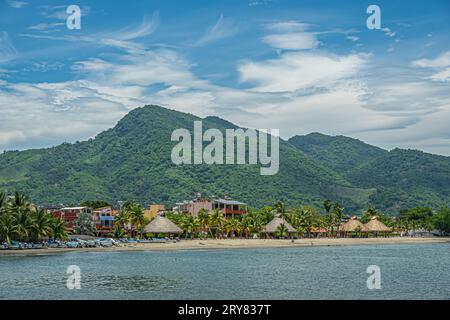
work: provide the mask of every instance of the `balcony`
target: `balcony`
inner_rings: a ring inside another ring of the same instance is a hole
[[[225,209],[221,209],[220,211],[224,214],[242,215],[248,214],[246,210],[241,210]]]

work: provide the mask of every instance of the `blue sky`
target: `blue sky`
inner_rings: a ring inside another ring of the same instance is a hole
[[[34,148],[87,139],[112,126],[129,111],[146,104],[157,104],[202,116],[218,115],[245,127],[279,129],[283,138],[313,132],[351,136],[385,148],[413,148],[450,156],[450,1],[298,1],[290,0],[192,1],[75,1],[65,2],[0,0],[0,150]],[[69,30],[66,26],[66,7],[74,4],[82,8],[81,30]],[[366,26],[367,8],[372,3],[381,8],[381,30],[369,30]]]

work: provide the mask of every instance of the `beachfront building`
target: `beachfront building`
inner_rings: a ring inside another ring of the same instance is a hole
[[[391,228],[386,226],[385,224],[380,221],[379,220],[377,216],[375,216],[371,218],[371,220],[364,225],[369,231],[370,232],[374,233],[377,237],[379,233],[380,234],[386,235],[388,233],[392,231],[392,229]]]
[[[99,236],[104,236],[113,231],[114,227],[114,223],[115,217],[118,213],[115,209],[114,211],[111,207],[102,207],[104,208],[100,208],[93,210],[92,215],[92,219],[95,225],[97,232]]]
[[[188,214],[197,218],[199,210],[204,209],[209,212],[216,209],[220,211],[224,216],[226,218],[231,218],[237,215],[244,215],[248,213],[248,209],[246,204],[242,202],[237,201],[228,199],[205,199],[200,196],[195,199],[190,201],[186,201],[176,204],[176,207],[173,208],[173,211],[181,213]]]
[[[149,205],[148,209],[144,210],[144,217],[150,220],[157,216],[159,214],[161,214],[165,212],[165,206],[160,204],[151,204],[153,205]]]
[[[359,233],[360,235],[362,234],[366,234],[370,231],[365,225],[360,222],[356,216],[353,216],[346,222],[342,224],[339,228],[339,232],[340,232],[342,236],[346,236],[350,234],[354,234]]]
[[[324,236],[328,233],[328,229],[321,227],[312,227],[309,231],[310,234],[314,237],[319,238]]]
[[[64,208],[56,209],[51,212],[53,216],[58,218],[62,220],[66,223],[66,228],[69,233],[73,232],[73,227],[74,229],[75,222],[81,213],[87,213],[92,215],[92,209],[91,209],[87,207],[66,207]]]
[[[273,236],[277,234],[281,231],[286,234],[290,236],[297,232],[295,228],[284,219],[278,216],[277,216],[272,220],[263,228],[262,232],[266,237],[269,236]]]
[[[173,210],[177,212],[190,215],[197,218],[199,210],[204,209],[208,211],[208,212],[212,210],[212,202],[208,199],[198,198],[193,200],[181,202],[176,204],[176,206]]]
[[[244,203],[237,201],[225,199],[214,199],[211,204],[212,206],[212,210],[218,209],[223,214],[225,218],[232,218],[237,215],[246,215],[248,212],[247,205]]]
[[[173,222],[164,216],[158,215],[145,227],[144,232],[148,234],[149,233],[157,235],[160,234],[173,235],[177,235],[182,233],[183,232],[181,228],[179,227]]]

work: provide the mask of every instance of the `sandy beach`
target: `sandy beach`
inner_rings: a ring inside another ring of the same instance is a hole
[[[450,243],[450,237],[436,238],[423,238],[396,237],[392,238],[339,238],[303,239],[290,240],[268,239],[219,239],[197,240],[182,240],[178,242],[154,243],[144,243],[122,244],[118,246],[106,248],[101,247],[95,248],[79,248],[75,249],[63,248],[37,249],[15,250],[6,250],[0,251],[0,256],[9,255],[38,255],[57,254],[71,252],[111,252],[134,251],[145,251],[184,250],[232,249],[261,248],[277,248],[300,247],[323,246],[342,246],[365,245],[402,244]]]

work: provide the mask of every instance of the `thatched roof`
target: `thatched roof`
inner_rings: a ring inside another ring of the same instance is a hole
[[[322,228],[312,227],[310,230],[311,233],[326,233],[329,231],[325,228]]]
[[[340,226],[339,231],[346,232],[354,232],[358,230],[364,232],[368,232],[369,230],[368,228],[357,219],[355,216],[351,218],[345,223]]]
[[[294,232],[296,232],[296,229],[290,225],[287,221],[280,217],[276,217],[266,225],[263,230],[264,233],[273,233],[277,232],[278,227],[282,224],[284,224],[287,229],[289,233]]]
[[[366,222],[365,227],[374,232],[390,232],[392,229],[386,226],[386,225],[377,219],[379,218],[375,216],[371,218],[371,219],[367,224]]]
[[[158,233],[177,234],[182,233],[182,229],[177,226],[177,225],[167,218],[162,216],[157,215],[145,228],[144,231],[146,233]]]

